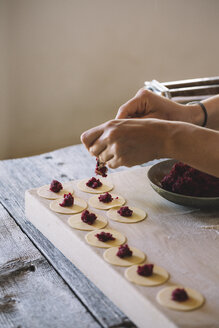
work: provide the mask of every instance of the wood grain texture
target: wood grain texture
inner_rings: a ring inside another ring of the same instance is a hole
[[[155,301],[156,295],[162,286],[150,288],[133,285],[124,278],[124,269],[107,264],[103,259],[103,250],[86,244],[84,238],[86,232],[71,229],[67,223],[68,217],[49,211],[49,201],[41,198],[37,194],[36,189],[26,193],[27,201],[26,205],[27,215],[34,224],[72,261],[86,274],[117,304],[122,308],[139,327],[197,327],[202,328],[211,327],[218,328],[218,316],[219,300],[218,295],[219,273],[218,252],[219,244],[218,231],[208,227],[217,226],[219,222],[219,210],[203,210],[188,208],[171,203],[159,196],[150,186],[146,176],[146,168],[135,169],[113,174],[109,177],[116,188],[112,191],[128,200],[128,205],[144,209],[148,214],[147,220],[134,224],[128,225],[110,221],[110,227],[121,232],[126,235],[129,244],[145,252],[148,256],[148,261],[164,267],[170,274],[170,279],[164,286],[179,285],[193,288],[202,293],[206,299],[205,305],[200,309],[187,313],[181,313],[164,308]],[[86,200],[91,196],[76,190],[77,195]],[[35,215],[37,210],[39,215]]]
[[[0,327],[33,327],[68,327],[72,326],[77,327],[87,327],[99,328],[101,327],[83,305],[71,291],[59,275],[55,271],[47,261],[33,245],[2,206],[0,204],[0,304]]]
[[[94,175],[95,159],[91,157],[82,145],[78,145],[58,150],[53,152],[32,157],[13,160],[0,161],[0,196],[1,202],[22,230],[45,256],[75,294],[90,311],[102,327],[134,327],[131,321],[101,292],[97,289],[95,285],[86,278],[69,260],[64,257],[62,253],[51,244],[31,223],[27,221],[24,215],[24,192],[28,189],[50,183],[52,179],[58,179],[62,182]],[[41,313],[45,313],[48,325],[50,323],[48,309],[45,305],[44,312],[41,308]],[[45,271],[45,276],[53,274],[41,269]],[[9,297],[4,302],[11,301]],[[9,261],[6,255],[5,262]],[[87,327],[81,324],[80,328]],[[69,313],[72,311],[68,309]],[[7,294],[10,294],[8,290]]]

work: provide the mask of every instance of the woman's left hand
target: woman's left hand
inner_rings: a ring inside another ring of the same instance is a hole
[[[167,121],[155,119],[120,119],[116,120],[112,120],[89,130],[82,134],[81,139],[84,144],[91,154],[95,156],[112,168],[116,168],[120,166],[132,166],[146,162],[154,159],[163,157],[164,153],[166,139],[165,136],[166,127],[169,123]]]

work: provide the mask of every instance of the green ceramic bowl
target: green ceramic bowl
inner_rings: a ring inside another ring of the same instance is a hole
[[[161,187],[161,181],[165,175],[167,175],[170,171],[172,167],[176,162],[176,160],[165,160],[154,165],[148,170],[148,174],[147,175],[151,185],[154,190],[162,197],[176,204],[192,207],[201,208],[205,207],[206,208],[219,208],[219,197],[198,197],[188,196],[171,192],[168,191],[162,188]]]

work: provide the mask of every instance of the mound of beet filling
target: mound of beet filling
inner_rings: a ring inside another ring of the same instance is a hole
[[[108,169],[105,165],[105,164],[100,162],[98,158],[96,158],[97,163],[96,164],[95,172],[97,175],[101,175],[103,177],[107,177],[107,174],[106,174],[108,170]]]
[[[64,198],[62,203],[58,204],[61,206],[64,207],[69,207],[73,205],[74,203],[74,199],[71,193],[67,194],[64,194]]]
[[[95,178],[96,177],[92,177],[86,184],[87,186],[92,188],[94,189],[99,187],[103,185],[102,184],[100,180]]]
[[[120,208],[117,212],[119,214],[124,217],[128,217],[132,216],[133,212],[128,206],[124,206]]]
[[[107,192],[104,194],[99,196],[98,198],[100,202],[107,203],[111,202],[113,199],[113,197]]]
[[[172,300],[179,302],[183,302],[187,300],[188,300],[189,297],[188,296],[187,291],[186,293],[185,289],[181,288],[175,288],[177,289],[173,290],[171,297]]]
[[[58,193],[62,188],[63,190],[63,188],[62,184],[58,181],[57,180],[53,180],[50,185],[50,190],[56,193]]]
[[[88,210],[84,210],[86,211],[83,211],[81,215],[81,219],[83,222],[88,224],[91,225],[93,224],[97,217],[94,213],[90,213]]]
[[[146,264],[142,266],[138,266],[137,273],[142,276],[151,276],[153,273],[153,269],[154,265],[152,264]]]
[[[100,233],[95,235],[98,239],[98,240],[102,242],[106,242],[110,240],[115,240],[115,239],[111,233],[102,232]]]
[[[172,192],[189,196],[204,197],[219,197],[219,178],[210,175],[195,169],[185,164],[179,162],[174,164],[170,172],[162,179],[161,184],[162,188]]]
[[[132,256],[132,252],[126,243],[125,245],[121,245],[119,248],[118,253],[117,251],[116,255],[121,258],[128,257]]]

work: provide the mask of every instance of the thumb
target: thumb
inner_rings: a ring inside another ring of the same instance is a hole
[[[117,119],[123,119],[133,117],[135,117],[139,110],[138,102],[136,98],[134,97],[120,107],[117,113],[116,118]]]

